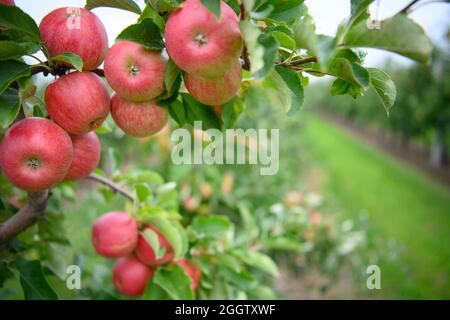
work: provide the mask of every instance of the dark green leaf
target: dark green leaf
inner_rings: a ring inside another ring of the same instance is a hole
[[[9,127],[13,122],[16,118],[19,112],[20,108],[20,100],[18,95],[18,91],[12,89],[8,89],[0,95],[0,123],[1,127],[5,129]]]
[[[2,288],[4,284],[7,279],[13,276],[13,274],[9,269],[5,262],[0,261],[0,288]]]
[[[4,92],[12,82],[21,77],[28,76],[30,75],[30,67],[26,64],[22,62],[14,60],[8,60],[0,62],[0,94]]]
[[[5,40],[7,41],[0,41],[0,60],[16,59],[26,54],[30,54],[31,53],[28,48],[20,43],[13,41]]]
[[[353,84],[366,88],[370,85],[370,75],[368,71],[358,63],[353,63],[343,58],[335,58],[331,63],[330,72],[337,77],[341,78]]]
[[[152,192],[148,184],[146,183],[141,183],[143,182],[139,183],[135,183],[134,186],[137,197],[140,202],[145,202],[152,194]]]
[[[62,53],[50,59],[53,61],[61,62],[69,64],[75,68],[77,70],[81,72],[83,69],[83,61],[80,56],[76,55],[77,54],[66,52],[68,53]]]
[[[159,28],[162,35],[163,34],[165,26],[165,24],[163,18],[159,15],[158,11],[154,8],[151,2],[152,1],[149,1],[143,11],[138,20],[138,22],[140,22],[145,19],[147,18],[151,19]]]
[[[164,48],[164,44],[163,40],[161,36],[159,27],[149,18],[146,18],[138,23],[130,26],[125,29],[120,33],[116,39],[116,41],[129,40],[141,44],[149,49],[156,50],[161,50]]]
[[[172,118],[181,126],[185,125],[185,120],[186,114],[183,103],[179,102],[181,101],[176,100],[168,106],[169,113]]]
[[[40,43],[40,33],[39,29],[34,20],[17,6],[11,6],[1,5],[0,16],[0,26],[19,31],[22,33],[27,35],[33,42]]]
[[[334,95],[341,95],[348,94],[354,98],[358,97],[362,92],[362,88],[361,86],[352,84],[342,79],[337,78],[332,84],[331,89],[331,94]]]
[[[89,10],[90,10],[97,7],[110,7],[124,10],[132,12],[137,14],[141,14],[141,11],[138,5],[132,0],[87,0],[85,8]]]
[[[190,95],[185,93],[181,93],[181,95],[185,111],[186,111],[186,122],[193,125],[195,121],[202,121],[202,129],[205,130],[212,128],[220,129],[220,122],[217,116],[211,107],[203,104],[197,101]]]
[[[201,0],[201,3],[212,13],[213,13],[216,18],[217,19],[218,19],[219,21],[221,12],[220,8],[221,0]]]
[[[286,68],[280,67],[276,67],[276,70],[288,87],[291,93],[291,105],[288,114],[291,115],[300,109],[303,104],[304,98],[304,89],[299,76],[297,72],[293,70]]]

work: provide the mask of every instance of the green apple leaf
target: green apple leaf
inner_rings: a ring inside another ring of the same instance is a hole
[[[139,18],[138,23],[147,18],[151,19],[159,28],[162,35],[164,33],[165,25],[164,19],[160,16],[158,12],[153,6],[151,2],[148,2],[142,13]]]
[[[244,269],[239,272],[237,272],[228,267],[224,266],[220,266],[219,271],[226,280],[241,290],[246,291],[251,289],[257,286],[258,282],[256,278],[247,270]]]
[[[22,44],[18,42],[6,40],[4,41],[0,41],[0,60],[4,60],[15,59],[20,57],[26,54],[30,54],[31,53],[27,46]]]
[[[156,217],[149,220],[149,223],[153,225],[167,240],[171,245],[174,251],[176,258],[180,258],[185,255],[186,252],[184,246],[183,241],[183,237],[180,233],[180,230],[176,227],[174,225],[175,222],[172,222],[165,218],[160,217]]]
[[[278,277],[280,273],[278,268],[275,262],[269,256],[259,252],[253,251],[247,251],[243,253],[242,252],[241,256],[246,264],[261,270],[274,277]]]
[[[243,101],[240,97],[236,97],[225,103],[223,107],[223,111],[221,116],[223,121],[222,129],[234,128],[238,119],[240,114],[244,111],[244,105]]]
[[[161,35],[159,27],[154,23],[154,21],[148,18],[145,18],[138,23],[130,26],[125,29],[120,33],[116,39],[116,42],[126,40],[132,41],[143,45],[144,46],[149,49],[156,50],[162,50],[164,47],[164,42]]]
[[[169,104],[168,109],[170,116],[182,127],[185,123],[186,112],[183,103],[176,99],[173,103]]]
[[[148,184],[143,182],[138,182],[140,183],[135,183],[134,186],[137,197],[140,202],[146,202],[148,198],[152,196],[152,192],[149,185]]]
[[[16,6],[8,6],[0,4],[0,25],[4,28],[15,30],[27,35],[32,42],[40,43],[41,42],[39,29],[33,18],[32,18],[18,7]]]
[[[381,22],[381,27],[378,29],[369,29],[365,20],[356,23],[345,35],[343,42],[344,45],[350,47],[362,47],[375,48],[384,50],[394,52],[414,60],[425,63],[430,60],[432,49],[432,43],[425,33],[421,26],[420,26],[406,15],[402,14],[398,14]]]
[[[304,100],[304,89],[299,76],[297,72],[291,69],[280,67],[276,67],[277,72],[285,82],[290,91],[291,99],[291,104],[287,115],[292,115],[300,109],[303,104]]]
[[[390,110],[394,103],[396,98],[396,88],[395,84],[387,73],[380,69],[374,68],[367,68],[370,74],[371,80],[371,86],[373,87],[381,101],[388,115]]]
[[[220,9],[221,4],[221,0],[201,0],[201,3],[215,16],[218,21],[220,19],[221,11],[221,7]]]
[[[132,0],[87,0],[86,3],[85,8],[89,10],[90,10],[97,7],[110,7],[124,10],[132,12],[137,14],[141,14],[141,10],[139,6]]]
[[[153,282],[159,286],[165,291],[166,291],[171,298],[175,300],[190,300],[194,299],[194,294],[191,288],[191,280],[189,276],[187,276],[182,267],[176,264],[171,264],[166,266],[158,268],[153,278]]]
[[[14,121],[16,119],[20,109],[20,101],[18,91],[12,89],[8,89],[0,95],[0,126],[5,129],[9,127]]]
[[[354,98],[355,100],[362,92],[362,88],[361,86],[352,84],[342,79],[338,78],[332,84],[331,89],[330,91],[332,95],[343,95],[348,94]]]
[[[221,237],[233,230],[233,225],[227,217],[220,215],[209,215],[207,216],[197,216],[193,219],[190,229],[197,238],[216,238]]]
[[[353,84],[358,85],[364,88],[368,87],[370,83],[370,75],[368,71],[358,63],[350,62],[344,58],[336,58],[332,60],[331,65],[329,71],[334,75],[339,78],[341,78]]]
[[[30,75],[30,66],[22,62],[14,60],[8,60],[0,62],[0,94],[4,92],[8,88],[11,83],[19,78]]]
[[[151,229],[147,228],[142,233],[143,237],[153,250],[154,254],[155,252],[156,259],[160,259],[164,254],[165,250],[161,247],[160,246],[159,238],[157,233]]]
[[[56,56],[51,58],[51,61],[54,61],[61,62],[69,64],[75,68],[77,70],[81,72],[83,69],[83,61],[80,56],[76,54],[68,52],[64,53],[62,53]]]
[[[212,128],[220,129],[221,125],[219,120],[217,116],[214,112],[211,106],[204,105],[193,98],[193,97],[186,93],[180,93],[186,113],[186,122],[193,125],[195,121],[202,121],[202,129],[205,130]]]

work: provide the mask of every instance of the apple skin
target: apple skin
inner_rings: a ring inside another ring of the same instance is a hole
[[[11,6],[15,6],[15,4],[14,0],[0,0],[0,4],[3,4]]]
[[[95,129],[101,125],[109,113],[110,107],[110,101],[109,94],[105,85],[101,79],[95,74],[91,72],[73,72],[56,80],[47,86],[45,93],[45,101],[48,113],[53,120],[68,132],[75,135],[81,135]]]
[[[100,142],[95,132],[92,131],[84,135],[78,136],[71,136],[72,143],[73,147],[73,159],[70,167],[64,179],[65,180],[78,180],[86,177],[96,168],[98,164],[100,159],[101,147]]]
[[[62,180],[66,174],[71,164],[73,153],[72,143],[68,134],[61,128],[53,122],[44,118],[30,117],[15,123],[7,131],[3,138],[0,148],[0,165],[5,176],[18,188],[31,192],[39,192],[51,188]]]
[[[221,105],[225,103],[235,96],[240,87],[242,77],[241,76],[241,67],[239,61],[221,77],[215,78],[203,78],[191,74],[185,73],[184,78],[185,85],[190,94],[201,103],[212,106],[217,105]]]
[[[165,253],[160,259],[156,259],[156,255],[151,246],[147,242],[144,237],[140,234],[138,238],[138,243],[136,249],[136,254],[139,259],[144,263],[150,266],[156,266],[165,264],[171,261],[174,257],[174,253],[173,249],[168,241],[151,225],[147,225],[146,228],[150,229],[157,233],[160,244],[160,248],[161,247],[165,248]]]
[[[83,8],[62,7],[54,10],[44,17],[39,26],[42,41],[48,49],[52,57],[65,52],[70,52],[79,55],[83,61],[83,70],[94,70],[103,62],[108,50],[108,37],[104,26],[100,19],[92,12]],[[70,16],[75,12],[80,12],[80,17]],[[79,27],[75,24],[79,20]]]
[[[161,54],[161,52],[147,49],[143,46],[130,41],[122,41],[113,45],[107,54],[104,65],[105,76],[109,84],[119,96],[126,100],[136,102],[142,102],[152,100],[161,94],[165,90],[164,81],[164,75],[166,63],[166,59]]]
[[[144,294],[148,281],[152,278],[154,274],[154,270],[150,268],[144,264],[135,257],[131,256],[127,256],[119,259],[116,263],[113,268],[113,283],[115,287],[121,294],[132,297],[137,296]]]
[[[221,17],[219,21],[201,4],[200,0],[187,0],[182,4],[181,8],[172,13],[167,22],[165,32],[165,38],[167,50],[176,65],[186,72],[199,76],[206,77],[218,77],[223,75],[239,58],[242,48],[242,39],[239,27],[239,19],[232,9],[225,2],[221,1]]]
[[[168,115],[167,110],[157,105],[155,101],[153,101],[138,103],[127,101],[121,98],[116,94],[112,97],[111,104],[111,114],[116,124],[126,133],[134,137],[146,137],[154,134],[162,129],[166,124],[168,120]]]
[[[196,291],[200,284],[201,278],[201,272],[200,268],[191,261],[188,260],[184,258],[182,258],[174,261],[174,263],[179,265],[183,267],[184,271],[191,279],[191,287],[193,291]]]
[[[97,253],[103,257],[112,258],[116,258],[130,254],[135,249],[138,238],[138,222],[126,212],[113,211],[102,215],[94,224],[92,228],[92,243]]]

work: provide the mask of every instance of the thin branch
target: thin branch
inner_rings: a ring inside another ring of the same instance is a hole
[[[285,62],[277,64],[279,66],[289,67],[292,66],[298,66],[304,64],[313,62],[317,62],[317,57],[315,56],[311,56],[303,59],[296,60],[289,62]]]
[[[404,14],[408,14],[410,9],[411,9],[412,6],[416,4],[416,3],[421,0],[414,0],[412,1],[402,9],[399,13]]]
[[[98,182],[105,185],[110,188],[113,192],[116,192],[121,194],[128,198],[129,200],[134,201],[135,201],[135,196],[112,181],[106,178],[92,173],[86,178],[97,182]]]
[[[251,68],[249,55],[247,48],[247,47],[244,42],[242,54],[243,63],[242,67],[243,69],[248,71]],[[240,10],[240,20],[243,21],[247,19],[245,8],[245,7],[242,1],[241,1],[239,6]]]
[[[46,191],[35,193],[28,193],[28,204],[24,207],[20,209],[17,213],[4,222],[0,224],[0,245],[8,241],[28,228],[38,221],[44,219],[45,211],[47,207],[48,199],[49,195],[48,190],[44,190]]]

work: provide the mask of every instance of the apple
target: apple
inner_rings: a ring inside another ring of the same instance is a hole
[[[109,258],[114,258],[124,256],[132,252],[136,246],[138,238],[138,223],[132,216],[125,212],[118,212],[114,211],[102,215],[94,224],[92,228],[92,243],[97,253],[102,256]]]
[[[73,159],[70,167],[64,179],[65,180],[78,180],[86,177],[96,168],[98,164],[100,159],[100,155],[101,147],[100,142],[95,132],[90,132],[86,134],[79,136],[71,136],[72,143],[73,147]]]
[[[156,266],[168,263],[174,258],[174,252],[169,242],[165,239],[163,235],[159,232],[151,225],[147,225],[145,229],[150,229],[156,233],[158,237],[159,241],[160,248],[164,248],[165,252],[164,252],[163,256],[158,259],[157,260],[156,255],[153,249],[146,240],[142,234],[139,235],[136,250],[137,257],[143,262],[148,265],[152,266]]]
[[[201,279],[201,273],[200,268],[191,261],[188,260],[184,258],[182,258],[174,261],[174,263],[179,265],[183,268],[186,275],[190,278],[191,278],[191,287],[193,291],[197,291],[196,290],[199,286]]]
[[[108,50],[108,37],[104,26],[101,21],[95,14],[88,10],[83,8],[63,7],[54,10],[44,17],[39,26],[41,37],[51,56],[56,56],[62,53],[69,52],[79,55],[83,61],[83,70],[94,70],[103,62]]]
[[[68,132],[75,135],[81,135],[95,129],[101,125],[109,113],[110,107],[110,101],[109,94],[105,85],[101,79],[95,74],[91,72],[73,72],[56,80],[47,86],[45,93],[45,101],[48,113],[53,120]]]
[[[241,84],[241,67],[239,61],[221,77],[215,78],[205,78],[187,73],[184,74],[184,80],[186,88],[193,97],[202,103],[207,105],[214,106],[223,104],[235,96]]]
[[[239,20],[236,14],[225,2],[221,1],[221,16],[219,20],[201,4],[200,0],[187,0],[175,11],[170,15],[165,28],[165,35],[166,47],[170,57],[172,58],[176,65],[186,72],[204,77],[220,77],[237,61],[242,49],[242,39],[239,27]]]
[[[51,188],[62,180],[66,174],[70,166],[72,160],[73,152],[72,144],[69,135],[61,128],[53,122],[44,118],[30,117],[17,122],[6,131],[0,146],[0,165],[5,176],[17,187],[30,192],[39,192]]]
[[[166,63],[166,59],[162,56],[160,51],[156,51],[147,49],[143,46],[130,41],[122,41],[113,45],[107,54],[104,65],[105,76],[109,84],[119,96],[126,100],[136,102],[140,102],[152,100],[161,94],[165,90],[164,81],[164,75]]]
[[[168,120],[168,113],[165,109],[157,105],[155,101],[151,101],[138,103],[127,101],[115,94],[112,98],[111,103],[111,114],[116,124],[126,133],[135,137],[144,137],[152,135],[159,131],[164,127]]]
[[[154,270],[150,268],[144,264],[135,257],[131,256],[127,256],[119,259],[116,263],[113,268],[113,283],[115,287],[121,294],[129,296],[138,296],[144,294],[148,281],[152,278],[154,274]]]
[[[0,0],[0,4],[3,4],[11,6],[15,6],[15,4],[14,0]]]

